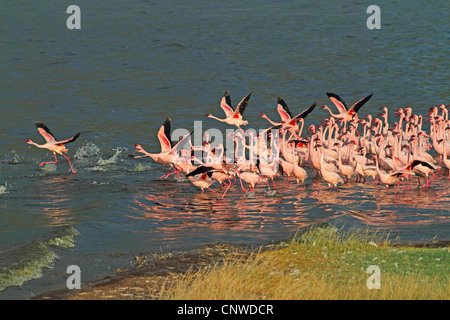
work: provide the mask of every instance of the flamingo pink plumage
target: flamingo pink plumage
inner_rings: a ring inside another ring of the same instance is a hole
[[[221,119],[216,117],[211,114],[205,114],[205,116],[237,127],[240,128],[241,125],[247,125],[249,121],[243,120],[243,114],[248,104],[248,102],[251,96],[252,92],[251,92],[244,97],[237,106],[235,111],[231,104],[231,99],[228,91],[227,90],[222,98],[220,105],[226,115],[226,119]]]
[[[56,152],[57,153],[65,157],[68,161],[73,174],[77,173],[73,169],[70,160],[64,153],[67,155],[68,151],[64,144],[67,144],[73,142],[80,136],[80,132],[71,138],[64,140],[58,141],[50,130],[43,123],[39,122],[34,122],[39,132],[44,138],[46,140],[46,144],[40,145],[28,139],[24,141],[29,144],[34,145],[39,148],[49,149],[55,155],[55,161],[41,162],[40,166],[47,163],[52,163],[56,164],[58,161],[56,156]]]

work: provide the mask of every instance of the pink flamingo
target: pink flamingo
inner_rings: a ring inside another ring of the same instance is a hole
[[[300,131],[300,136],[303,128],[299,129],[297,123],[305,119],[307,115],[308,115],[313,111],[317,104],[318,103],[313,103],[310,107],[306,109],[294,117],[292,115],[286,103],[282,98],[278,97],[277,110],[280,116],[281,121],[277,123],[271,120],[267,115],[263,113],[259,114],[259,116],[269,121],[272,125],[277,126],[282,125],[283,129],[288,130],[293,133]],[[297,134],[296,137],[300,138]]]
[[[366,97],[356,102],[352,107],[348,109],[344,101],[337,95],[333,93],[326,93],[330,99],[336,106],[338,108],[339,114],[333,114],[327,105],[325,105],[321,108],[328,110],[331,116],[335,118],[343,120],[345,124],[344,127],[348,121],[352,120],[353,117],[359,110],[373,95],[373,93]]]
[[[29,144],[34,145],[39,148],[43,148],[52,151],[55,157],[55,161],[44,162],[40,163],[40,166],[47,163],[52,163],[56,164],[58,161],[56,156],[56,152],[57,153],[65,157],[68,161],[73,174],[77,173],[73,169],[70,160],[64,153],[68,154],[68,150],[65,146],[65,144],[73,142],[81,135],[78,133],[73,137],[66,140],[57,141],[54,135],[43,123],[39,122],[34,122],[39,132],[44,138],[46,140],[46,144],[40,145],[28,139],[24,141]]]
[[[205,117],[208,117],[237,127],[240,129],[240,125],[247,125],[249,121],[243,120],[243,114],[248,104],[252,92],[251,92],[241,100],[241,102],[237,105],[236,110],[233,109],[231,103],[231,99],[227,90],[221,100],[220,105],[226,115],[226,119],[221,119],[216,117],[211,114],[205,114]]]
[[[143,155],[137,156],[130,155],[130,157],[135,158],[150,157],[156,162],[164,165],[168,169],[168,173],[159,178],[166,178],[171,175],[176,173],[179,178],[179,170],[175,167],[173,173],[168,166],[174,167],[174,161],[176,158],[175,154],[178,148],[182,146],[186,140],[193,132],[192,131],[188,134],[182,138],[174,145],[170,138],[170,133],[171,129],[170,123],[171,119],[169,117],[160,128],[157,134],[161,147],[161,153],[150,153],[144,150],[140,144],[136,144],[132,145],[136,148],[135,152],[143,153]]]

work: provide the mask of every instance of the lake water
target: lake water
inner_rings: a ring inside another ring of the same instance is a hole
[[[266,128],[269,124],[257,115],[263,112],[277,120],[276,97],[283,97],[295,115],[315,102],[333,107],[324,92],[336,92],[350,104],[373,91],[374,97],[361,109],[360,114],[378,115],[380,105],[389,107],[391,122],[397,121],[392,112],[397,107],[412,107],[415,113],[425,115],[431,106],[449,103],[449,1],[377,1],[381,11],[381,30],[369,30],[366,26],[368,4],[362,2],[318,1],[76,1],[81,9],[81,30],[67,30],[67,3],[45,1],[2,2],[0,13],[0,88],[2,140],[0,146],[0,299],[25,299],[46,291],[65,287],[67,265],[79,265],[83,282],[101,278],[133,263],[134,256],[143,253],[179,251],[217,242],[257,245],[286,238],[299,228],[320,222],[328,222],[338,226],[358,225],[388,232],[404,242],[448,240],[450,236],[450,183],[442,172],[428,191],[414,188],[389,195],[383,187],[351,182],[332,192],[311,171],[305,187],[299,188],[291,181],[277,180],[278,194],[268,197],[262,184],[253,196],[245,197],[236,183],[223,200],[207,190],[204,194],[188,182],[158,179],[165,171],[164,167],[147,159],[130,159],[134,143],[140,143],[148,151],[159,151],[156,131],[168,116],[172,119],[172,128],[192,129],[194,121],[203,119],[203,130],[214,127],[224,130],[230,126],[202,117],[206,112],[222,117],[219,102],[225,90],[229,90],[234,105],[249,92],[253,91],[245,116],[251,128]],[[66,160],[61,157],[57,166],[38,167],[41,161],[52,161],[52,153],[28,145],[23,140],[44,141],[34,126],[35,121],[43,121],[61,140],[82,132],[78,141],[66,146],[77,174],[72,175]],[[306,118],[306,125],[318,124],[330,114],[317,108]]]

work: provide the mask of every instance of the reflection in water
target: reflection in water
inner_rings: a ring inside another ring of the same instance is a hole
[[[176,232],[186,229],[193,231],[212,231],[216,233],[234,231],[256,231],[264,229],[264,233],[282,232],[290,233],[301,227],[316,223],[334,220],[339,224],[360,224],[385,229],[414,227],[449,221],[448,207],[449,195],[447,181],[440,179],[428,192],[422,189],[402,191],[397,194],[388,194],[382,186],[376,186],[351,182],[343,185],[337,192],[331,191],[318,179],[311,179],[305,187],[299,187],[295,184],[280,178],[277,182],[279,192],[270,197],[266,186],[259,186],[254,195],[242,192],[238,184],[234,185],[224,199],[220,201],[220,186],[215,186],[216,193],[206,191],[202,193],[186,183],[174,183],[157,181],[153,183],[164,183],[164,193],[139,191],[134,194],[132,202],[129,206],[132,213],[129,217],[135,219],[142,219],[152,222],[155,229],[164,232],[168,239],[177,238]]]
[[[40,207],[41,213],[46,224],[50,226],[68,226],[72,224],[73,215],[74,209],[70,202],[74,200],[74,194],[70,184],[71,176],[43,176],[40,180],[39,188],[34,196],[36,199],[36,205]]]

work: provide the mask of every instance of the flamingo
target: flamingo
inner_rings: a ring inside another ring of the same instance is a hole
[[[271,120],[267,115],[263,113],[259,114],[259,116],[267,120],[274,126],[282,125],[283,129],[288,130],[294,134],[298,131],[301,133],[302,130],[298,128],[297,123],[303,119],[312,112],[317,105],[317,103],[313,103],[310,107],[306,109],[294,117],[292,115],[286,103],[282,98],[278,97],[277,100],[277,110],[280,116],[281,121],[277,123]],[[297,138],[301,138],[298,135]]]
[[[232,107],[231,103],[231,99],[228,91],[226,91],[221,101],[220,105],[226,115],[226,119],[221,119],[216,117],[211,114],[205,114],[205,117],[207,117],[218,120],[218,121],[227,123],[227,124],[236,126],[240,129],[240,125],[247,125],[249,121],[243,120],[243,114],[248,104],[252,92],[246,95],[237,106],[235,111]]]
[[[445,167],[449,170],[449,174],[448,178],[450,179],[450,160],[447,155],[446,145],[446,141],[444,139],[443,144],[443,150],[442,161]],[[450,129],[449,127],[448,129]],[[440,141],[439,143],[441,143]],[[445,135],[444,136],[445,138]]]
[[[143,155],[137,156],[129,156],[135,159],[145,157],[150,157],[157,163],[163,164],[167,168],[169,172],[159,178],[166,178],[172,174],[176,174],[179,178],[179,170],[174,166],[176,158],[175,152],[183,145],[186,140],[193,132],[192,131],[181,139],[175,144],[173,144],[170,138],[171,119],[167,118],[166,120],[160,128],[157,134],[161,147],[161,153],[150,153],[144,150],[140,144],[136,144],[132,145],[136,148],[135,152],[143,153]],[[175,171],[172,172],[168,166],[172,166]]]
[[[267,158],[262,164],[259,159],[259,157],[256,162],[256,165],[261,176],[265,176],[266,178],[267,185],[270,191],[270,187],[268,181],[269,177],[272,181],[272,183],[275,190],[276,190],[276,187],[274,182],[274,178],[277,174],[279,169],[281,175],[283,174],[282,170],[282,166],[278,166],[280,165],[275,161],[274,160],[271,164]]]
[[[336,106],[338,108],[339,114],[333,114],[327,105],[325,105],[321,108],[328,110],[331,116],[335,118],[343,120],[345,124],[344,127],[348,121],[352,120],[353,117],[359,110],[373,95],[373,93],[366,97],[356,102],[352,107],[348,109],[344,101],[337,95],[333,93],[326,93],[330,99]]]
[[[306,170],[300,166],[299,165],[298,163],[301,158],[298,152],[297,151],[298,157],[296,157],[294,156],[294,163],[293,174],[297,182],[297,185],[300,186],[299,182],[301,181],[303,186],[308,176]],[[292,154],[294,155],[294,151],[296,151],[293,147],[292,149]]]
[[[393,185],[397,182],[397,188],[395,193],[397,193],[400,182],[398,179],[399,176],[406,175],[415,175],[415,173],[410,171],[403,171],[401,170],[388,173],[384,171],[380,170],[379,165],[378,158],[377,154],[374,154],[373,158],[374,158],[376,164],[376,168],[381,182],[386,186],[388,192],[389,194],[389,186]]]
[[[214,168],[210,167],[201,166],[185,175],[193,185],[199,187],[203,193],[205,188],[206,188],[213,192],[216,192],[209,187],[214,183],[214,179],[212,179],[212,176]]]
[[[337,143],[335,143],[335,145],[338,149],[338,164],[339,172],[347,179],[347,183],[355,173],[355,167],[353,166],[347,165],[342,163],[341,154],[342,154],[341,149],[342,148],[341,144]]]
[[[239,176],[242,180],[250,185],[251,189],[252,192],[255,193],[255,185],[260,182],[263,181],[263,178],[259,175],[257,173],[246,171],[239,173]]]
[[[35,145],[36,147],[41,148],[47,149],[54,153],[55,161],[41,162],[40,166],[47,163],[52,163],[56,164],[58,161],[56,156],[56,152],[57,153],[63,156],[68,160],[72,173],[76,173],[73,168],[71,164],[70,159],[64,154],[68,154],[68,150],[64,145],[75,141],[80,135],[80,132],[71,138],[64,140],[58,141],[50,130],[43,123],[39,122],[34,122],[39,132],[44,138],[46,140],[46,144],[40,145],[28,139],[24,141],[31,145]]]
[[[334,186],[337,191],[337,186],[340,182],[343,185],[344,181],[340,175],[334,171],[331,171],[327,170],[324,164],[324,155],[322,151],[323,146],[321,145],[315,145],[319,148],[320,152],[320,171],[323,179],[327,182],[331,192],[331,185],[335,185]]]

